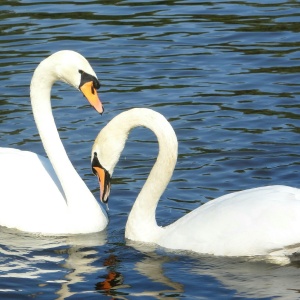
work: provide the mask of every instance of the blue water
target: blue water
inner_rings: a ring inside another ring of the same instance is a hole
[[[82,53],[91,63],[101,82],[100,96],[105,106],[105,115],[99,116],[91,109],[81,94],[62,83],[54,85],[52,106],[60,134],[72,162],[95,196],[99,197],[98,184],[90,169],[90,149],[98,131],[114,116],[120,112],[133,107],[149,107],[165,115],[175,129],[179,142],[178,163],[172,179],[158,206],[156,219],[160,225],[168,224],[207,201],[232,191],[272,184],[299,186],[300,73],[300,3],[296,1],[121,1],[0,1],[1,31],[0,49],[1,117],[0,145],[44,153],[32,116],[29,98],[29,86],[33,70],[43,58],[60,49],[71,49]],[[124,239],[124,229],[128,213],[156,157],[157,151],[154,135],[145,129],[138,129],[131,134],[121,159],[115,171],[109,206],[110,224],[105,232],[89,235],[65,237],[41,237],[2,228],[0,234],[0,299],[166,299],[299,299],[300,284],[299,280],[300,270],[294,265],[282,267],[264,262],[251,262],[244,259],[229,259],[173,252],[147,245],[129,242]]]

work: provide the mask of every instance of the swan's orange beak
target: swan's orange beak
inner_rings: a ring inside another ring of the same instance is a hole
[[[102,114],[104,110],[100,99],[98,96],[96,89],[94,88],[93,81],[88,81],[80,86],[80,89],[81,91],[90,103],[97,111],[98,113]]]
[[[101,167],[95,166],[93,166],[92,169],[93,169],[93,173],[98,177],[98,179],[100,187],[100,199],[103,203],[107,203],[110,192],[110,186],[111,186],[110,182],[110,178],[109,174],[106,170]]]
[[[92,162],[91,161],[92,169],[93,173],[98,177],[98,179],[100,187],[100,198],[101,202],[106,203],[108,202],[108,198],[110,193],[111,179],[110,173],[100,164],[98,157],[96,152],[94,152]]]

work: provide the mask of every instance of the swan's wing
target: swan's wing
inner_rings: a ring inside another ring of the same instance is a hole
[[[159,243],[161,245],[169,248],[191,250],[203,253],[207,253],[219,255],[263,255],[275,249],[278,249],[288,245],[299,243],[300,239],[300,190],[293,188],[282,186],[271,186],[247,190],[226,195],[211,201],[188,214],[166,228],[165,232]]]
[[[65,202],[64,199],[61,186],[49,160],[32,152],[19,150],[10,148],[0,148],[0,180],[1,184],[0,195],[0,223],[5,226],[12,227],[10,223],[18,221],[18,217],[24,219],[25,214],[29,219],[36,214],[35,211],[49,213],[53,210],[61,209]]]

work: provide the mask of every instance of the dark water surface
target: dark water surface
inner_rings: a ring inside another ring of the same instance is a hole
[[[90,169],[90,148],[99,130],[117,113],[133,107],[149,107],[164,114],[175,129],[179,142],[178,163],[173,177],[156,210],[159,225],[166,225],[209,200],[232,191],[270,184],[283,184],[299,187],[300,134],[300,5],[299,1],[98,1],[0,1],[1,31],[0,49],[1,117],[1,145],[44,153],[33,119],[29,99],[29,85],[32,74],[39,61],[57,50],[70,49],[80,52],[90,61],[102,83],[100,94],[105,107],[105,114],[101,117],[91,110],[82,95],[63,83],[55,85],[52,95],[52,104],[58,128],[73,164],[97,197],[99,196],[97,181]],[[228,259],[172,252],[125,241],[124,229],[128,213],[156,157],[157,151],[154,135],[145,129],[138,129],[131,134],[124,153],[115,171],[109,206],[110,224],[104,233],[70,237],[39,237],[2,228],[0,235],[0,299],[182,299],[278,299],[300,299],[300,269],[294,265],[282,267],[262,262],[250,262],[243,259]]]

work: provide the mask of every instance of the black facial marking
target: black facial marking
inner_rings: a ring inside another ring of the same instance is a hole
[[[96,170],[95,172],[94,167],[99,167],[103,169],[104,169],[100,163],[98,157],[97,158],[97,154],[95,151],[94,154],[92,162],[92,170],[95,176],[96,174],[97,176]]]
[[[99,80],[95,77],[81,70],[79,70],[79,72],[81,75],[81,79],[80,83],[79,88],[84,84],[87,82],[93,81],[93,85],[94,89],[98,90],[100,88],[100,84]],[[92,88],[92,92],[94,95],[94,91]]]

